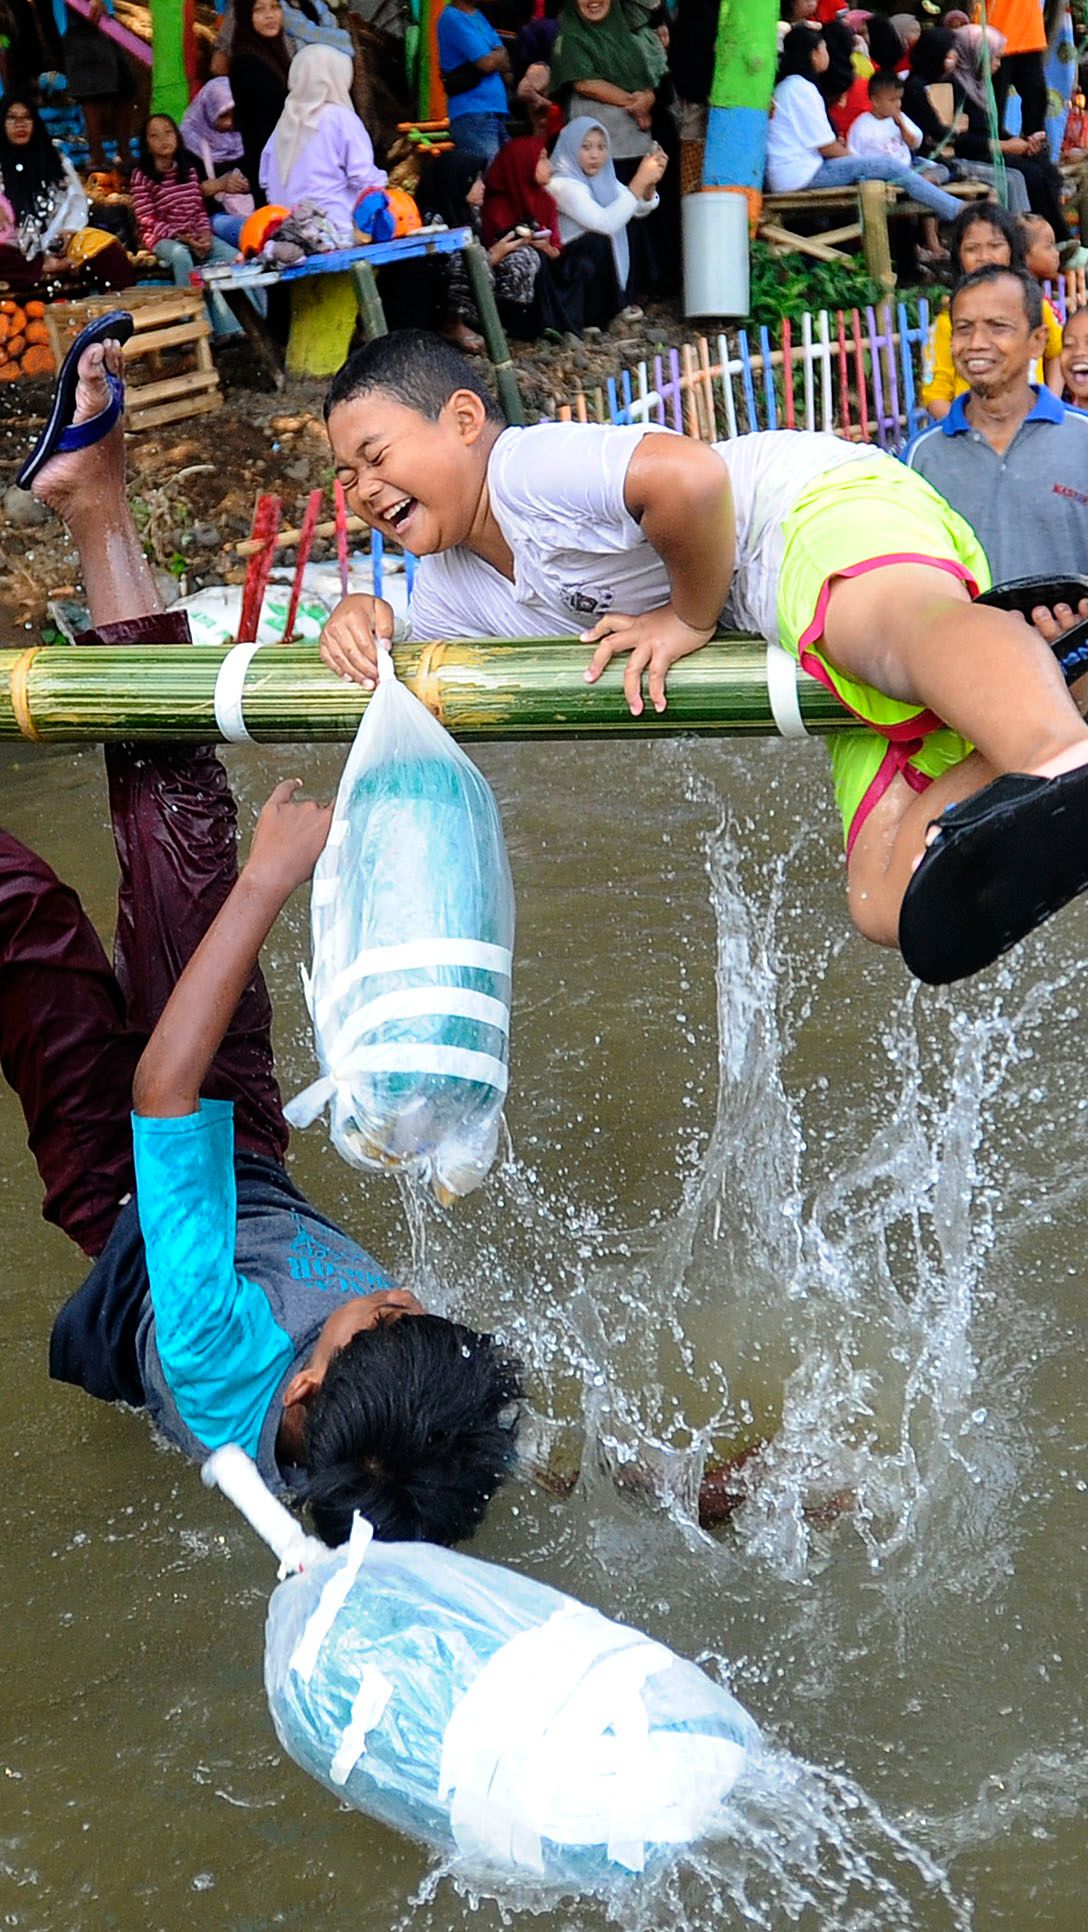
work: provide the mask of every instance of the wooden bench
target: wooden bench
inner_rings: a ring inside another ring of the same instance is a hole
[[[892,263],[888,225],[889,217],[924,215],[929,212],[895,184],[881,180],[864,180],[853,186],[764,195],[757,233],[777,253],[799,252],[821,261],[844,262],[854,259],[842,244],[860,241],[872,280],[890,292],[897,281]],[[813,234],[798,233],[789,223],[802,215],[848,216],[840,224]],[[967,181],[946,184],[946,192],[965,202],[988,197],[989,189],[981,182]]]
[[[210,346],[210,327],[201,293],[172,286],[165,288],[132,287],[124,291],[49,304],[45,318],[51,346],[58,366],[80,330],[89,322],[112,310],[125,309],[133,316],[134,332],[124,347],[126,390],[126,429],[137,432],[217,410],[222,400]]]
[[[440,254],[462,253],[507,422],[523,423],[523,406],[504,331],[497,310],[484,252],[470,228],[423,228],[405,237],[314,255],[291,267],[268,266],[261,262],[231,264],[194,270],[192,281],[221,291],[252,341],[261,361],[279,387],[285,378],[277,345],[245,291],[284,284],[291,292],[291,321],[286,356],[288,374],[323,377],[335,373],[346,359],[357,318],[369,340],[388,332],[374,270],[386,265]]]

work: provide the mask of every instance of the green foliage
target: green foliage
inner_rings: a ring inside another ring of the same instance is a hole
[[[786,316],[792,320],[809,311],[861,308],[881,301],[882,292],[868,275],[862,262],[824,263],[797,253],[776,255],[765,242],[754,240],[750,250],[750,323],[772,326]]]
[[[805,312],[848,310],[879,306],[884,298],[882,291],[867,274],[863,260],[828,264],[799,254],[775,255],[767,244],[756,239],[751,245],[749,326],[767,326],[773,329],[785,316],[794,321]],[[920,298],[928,299],[931,315],[937,312],[944,290],[937,284],[927,287],[897,287],[893,297],[894,304],[905,303],[911,325],[917,324]]]

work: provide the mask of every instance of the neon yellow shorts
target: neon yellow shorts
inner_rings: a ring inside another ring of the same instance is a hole
[[[829,664],[819,648],[832,581],[905,562],[935,565],[965,583],[972,597],[989,588],[991,577],[986,557],[974,532],[924,479],[883,454],[831,470],[805,491],[783,521],[785,544],[777,601],[780,642],[808,671],[827,687],[866,728],[837,734],[828,741],[835,789],[848,855],[866,818],[897,774],[919,792],[971,751],[970,744],[924,708],[889,698],[873,687],[851,679]]]

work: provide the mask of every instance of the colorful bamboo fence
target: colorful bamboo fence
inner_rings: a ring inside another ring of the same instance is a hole
[[[802,315],[799,322],[782,321],[776,342],[767,327],[703,337],[620,371],[597,389],[555,401],[560,419],[628,424],[656,422],[708,441],[754,431],[787,428],[826,430],[896,451],[926,420],[918,398],[924,352],[929,333],[928,304],[921,303],[918,324],[911,323],[904,305]]]
[[[702,337],[620,371],[598,387],[553,399],[558,419],[622,424],[659,423],[704,440],[722,439],[749,432],[782,428],[827,431],[896,452],[929,420],[919,397],[926,378],[931,314],[925,299],[913,324],[904,303],[846,311],[806,313],[798,321],[783,320],[774,338],[767,326]],[[1078,270],[1047,291],[1060,319],[1088,302],[1085,272]]]

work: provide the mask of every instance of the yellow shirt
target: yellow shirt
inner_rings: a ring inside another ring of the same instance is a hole
[[[969,384],[957,376],[953,362],[951,346],[951,311],[946,308],[938,316],[930,333],[929,354],[932,364],[931,378],[921,387],[921,401],[928,410],[935,401],[951,402],[969,389]],[[1062,330],[1050,302],[1043,298],[1043,317],[1047,330],[1045,358],[1049,362],[1060,355],[1062,341]],[[1043,382],[1046,376],[1037,361],[1030,372],[1031,382]]]

